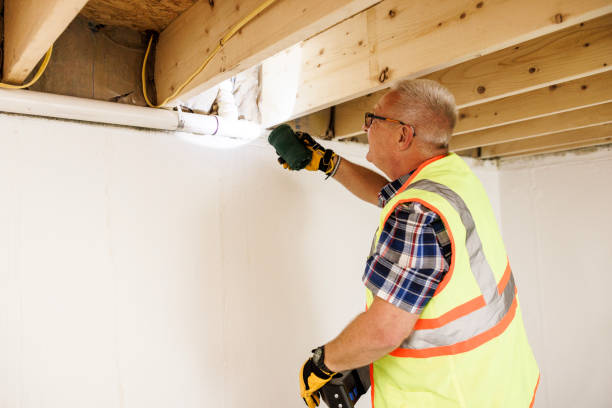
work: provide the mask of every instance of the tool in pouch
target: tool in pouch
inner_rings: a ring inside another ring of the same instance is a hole
[[[340,372],[319,390],[322,400],[327,404],[329,408],[353,408],[360,397],[365,394],[370,387],[370,370],[368,365],[360,368],[352,370]]]

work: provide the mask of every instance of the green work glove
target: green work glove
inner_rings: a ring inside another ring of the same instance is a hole
[[[300,394],[303,399],[309,408],[314,408],[318,406],[320,402],[319,390],[337,374],[337,373],[326,370],[317,366],[313,360],[316,356],[316,352],[315,355],[307,360],[303,365],[300,371]]]
[[[329,177],[335,174],[342,158],[330,149],[326,149],[314,140],[309,134],[295,130],[295,134],[297,138],[308,150],[312,151],[312,158],[309,164],[304,168],[310,171],[316,171],[318,170],[323,172]],[[287,169],[291,169],[288,163],[281,157],[277,159],[282,166]]]

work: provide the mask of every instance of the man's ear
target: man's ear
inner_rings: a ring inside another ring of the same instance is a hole
[[[411,145],[414,139],[414,135],[413,128],[410,126],[402,126],[402,129],[398,143],[398,146],[400,151],[407,150]]]

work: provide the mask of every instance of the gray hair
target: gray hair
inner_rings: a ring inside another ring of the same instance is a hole
[[[415,126],[417,135],[421,136],[428,142],[438,148],[447,148],[450,141],[457,118],[457,110],[454,97],[447,88],[435,81],[426,79],[417,79],[415,80],[405,80],[394,83],[391,89],[396,92],[395,108],[400,110],[403,116],[409,118],[410,123]]]

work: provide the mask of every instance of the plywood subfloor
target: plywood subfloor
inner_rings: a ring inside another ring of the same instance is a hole
[[[160,31],[170,24],[175,18],[198,1],[196,0],[90,0],[84,8],[81,13],[87,19],[97,24],[128,27],[135,30],[142,31],[151,30]]]

